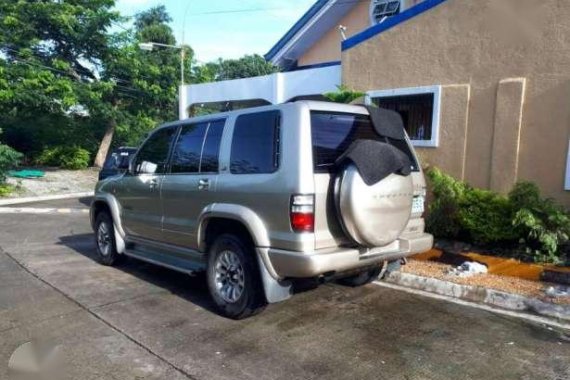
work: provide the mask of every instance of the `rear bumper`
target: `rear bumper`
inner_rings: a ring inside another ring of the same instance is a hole
[[[433,236],[426,233],[412,237],[402,238],[385,247],[366,249],[361,250],[353,248],[337,248],[330,250],[323,250],[307,253],[273,249],[268,250],[269,259],[274,270],[280,278],[303,278],[319,276],[326,273],[351,271],[360,267],[370,266],[385,261],[391,261],[427,251],[433,247]]]

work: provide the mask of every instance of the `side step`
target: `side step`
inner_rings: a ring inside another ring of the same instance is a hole
[[[156,247],[139,244],[128,244],[124,254],[127,256],[156,265],[160,266],[180,272],[190,274],[206,270],[206,263],[203,257],[199,252],[174,249],[172,250],[159,249]]]

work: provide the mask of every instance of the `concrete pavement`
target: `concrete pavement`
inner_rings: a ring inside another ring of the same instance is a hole
[[[0,346],[0,379],[6,378],[6,362],[16,347],[34,337],[48,337],[62,345],[70,360],[68,372],[76,379],[346,379],[570,379],[570,342],[564,333],[518,319],[372,285],[356,289],[327,285],[296,295],[286,302],[269,306],[262,314],[244,321],[227,320],[214,314],[203,280],[131,260],[116,268],[102,267],[94,261],[95,253],[87,215],[81,213],[57,214],[0,214]],[[89,200],[64,200],[25,205],[31,208],[85,208]]]

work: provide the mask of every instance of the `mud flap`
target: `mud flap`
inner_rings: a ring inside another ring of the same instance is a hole
[[[286,300],[290,298],[292,294],[292,285],[290,281],[280,281],[274,278],[269,272],[263,259],[262,258],[260,253],[258,251],[257,255],[258,264],[260,271],[261,278],[264,289],[265,296],[268,303],[275,303],[280,302]]]

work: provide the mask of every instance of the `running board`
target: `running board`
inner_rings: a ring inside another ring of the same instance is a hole
[[[183,254],[174,251],[166,250],[139,244],[133,244],[124,251],[125,255],[139,260],[190,275],[206,270],[206,264],[199,252],[193,252],[190,254]]]

